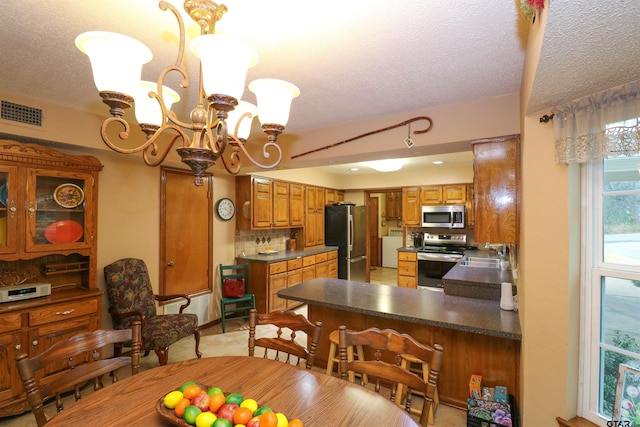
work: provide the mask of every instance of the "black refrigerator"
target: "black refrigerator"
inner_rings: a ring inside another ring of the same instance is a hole
[[[338,278],[348,280],[366,282],[366,207],[347,204],[325,205],[325,246],[338,246]]]

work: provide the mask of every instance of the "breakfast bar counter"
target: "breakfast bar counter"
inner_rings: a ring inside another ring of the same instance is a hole
[[[279,297],[308,304],[310,321],[323,321],[323,338],[318,347],[316,361],[319,366],[326,366],[329,348],[328,335],[341,325],[357,330],[373,327],[394,329],[400,332],[407,333],[425,344],[441,344],[444,350],[443,363],[438,383],[440,401],[465,408],[471,374],[483,375],[483,384],[490,387],[498,385],[507,386],[510,394],[515,396],[517,402],[519,393],[521,328],[517,312],[501,310],[497,301],[469,298],[447,295],[440,290],[404,288],[336,279],[316,278],[279,291]]]

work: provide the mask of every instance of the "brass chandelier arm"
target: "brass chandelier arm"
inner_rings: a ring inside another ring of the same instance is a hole
[[[275,149],[277,157],[272,164],[268,165],[261,163],[251,156],[245,146],[248,141],[239,139],[232,135],[228,135],[229,143],[234,148],[227,161],[224,155],[221,156],[226,170],[231,174],[236,174],[239,172],[241,165],[241,158],[239,154],[240,150],[254,165],[264,169],[272,169],[278,166],[282,159],[283,155],[281,147],[276,142],[277,136],[273,138],[269,135],[269,139],[263,146],[263,156],[268,159],[270,159],[273,153],[269,152],[271,148]]]
[[[433,126],[433,122],[431,118],[427,116],[418,116],[397,124],[365,133],[358,136],[354,137],[332,144],[312,150],[291,156],[291,159],[293,159],[317,152],[332,148],[358,139],[393,129],[399,127],[403,126],[408,125],[413,122],[421,120],[425,120],[429,122],[429,126],[426,128],[421,130],[417,130],[412,133],[416,134],[420,134],[425,133],[431,130]]]
[[[154,140],[153,144],[149,145],[143,152],[143,159],[146,165],[153,167],[160,165],[166,158],[178,139],[183,139],[183,147],[188,139],[187,135],[180,129],[174,126],[165,126],[155,134],[153,138],[157,139],[157,137],[165,131],[171,129],[176,132],[171,138],[170,142],[166,146],[161,155],[158,156],[158,143]]]
[[[161,10],[165,11],[168,9],[172,12],[176,19],[178,23],[179,27],[179,36],[180,34],[178,52],[175,67],[180,67],[184,56],[185,34],[185,28],[184,23],[177,9],[171,4],[163,0],[161,0],[158,5]],[[183,75],[187,76],[186,75],[183,71]]]
[[[119,117],[109,117],[103,123],[101,129],[101,136],[105,144],[114,151],[125,154],[131,154],[140,152],[144,153],[144,159],[147,164],[151,166],[155,166],[162,162],[167,156],[170,150],[178,139],[182,139],[184,145],[188,145],[189,138],[179,127],[172,125],[166,125],[159,128],[151,125],[147,134],[151,135],[142,145],[132,148],[123,148],[113,143],[109,138],[107,132],[108,127],[113,123],[118,123],[125,129],[117,134],[122,141],[128,139],[129,135],[130,126],[127,121]],[[158,162],[154,162],[148,160],[149,156],[157,157],[158,147],[157,142],[161,134],[169,130],[176,131],[176,135],[172,137],[171,141],[160,156]]]

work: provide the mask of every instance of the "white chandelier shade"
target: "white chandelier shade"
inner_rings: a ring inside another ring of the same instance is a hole
[[[116,92],[132,96],[137,92],[140,82],[142,66],[150,61],[153,56],[149,48],[137,40],[127,36],[115,33],[99,31],[92,31],[81,34],[76,38],[75,43],[79,50],[88,55],[91,63],[95,84],[99,92]],[[123,68],[123,63],[128,65]]]
[[[134,94],[135,115],[138,123],[143,124],[154,125],[159,127],[166,123],[167,117],[163,116],[160,104],[155,98],[148,95],[151,92],[157,93],[157,82],[141,81],[139,89]],[[180,101],[180,97],[177,92],[166,86],[162,86],[162,93],[164,104],[167,110],[170,110],[173,104]]]
[[[190,44],[192,53],[200,59],[202,67],[202,74],[204,91],[207,96],[224,94],[237,100],[241,99],[245,89],[246,76],[248,69],[256,65],[258,57],[254,49],[239,39],[228,35],[206,34],[194,38]]]
[[[296,85],[277,79],[260,79],[252,82],[248,87],[256,96],[258,106],[240,100],[244,94],[248,69],[258,64],[258,57],[254,49],[243,41],[229,35],[215,34],[215,25],[227,10],[226,6],[210,0],[185,0],[183,5],[186,12],[200,26],[201,34],[190,42],[190,50],[199,60],[200,73],[196,89],[198,101],[185,122],[170,108],[181,99],[177,92],[164,85],[166,74],[171,73],[183,76],[180,85],[184,89],[189,88],[189,72],[183,64],[186,43],[185,28],[181,15],[174,5],[163,0],[158,3],[160,10],[172,12],[181,31],[176,65],[169,65],[161,71],[156,82],[141,81],[142,65],[152,60],[152,53],[144,44],[128,36],[102,31],[91,31],[78,36],[75,43],[79,50],[89,56],[96,86],[103,101],[109,108],[111,116],[103,121],[100,131],[104,143],[114,151],[125,154],[141,153],[145,163],[152,167],[162,163],[174,147],[182,162],[193,170],[195,185],[203,185],[206,170],[221,160],[228,174],[238,174],[241,167],[241,156],[261,169],[272,169],[280,164],[283,153],[276,141],[288,122],[291,102],[300,92]],[[258,115],[267,138],[262,148],[262,155],[270,163],[262,164],[245,145],[251,131],[253,119]],[[124,113],[132,105],[141,131],[145,134],[146,140],[123,146],[111,139],[116,135],[122,142],[130,137],[130,126]],[[110,129],[121,127],[117,133]],[[164,134],[170,138],[160,138]]]
[[[240,100],[234,110],[230,111],[226,120],[229,134],[244,140],[248,139],[250,133],[253,120],[258,114],[258,108],[254,105],[248,102]],[[237,127],[239,122],[238,132],[236,132],[236,125]]]
[[[291,101],[301,93],[298,87],[286,81],[275,79],[260,79],[252,81],[249,85],[249,89],[256,95],[258,106],[260,113],[259,117],[261,124],[277,124],[283,126],[287,124],[289,117]]]

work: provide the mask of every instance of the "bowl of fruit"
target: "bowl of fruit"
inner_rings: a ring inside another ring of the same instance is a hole
[[[285,414],[273,411],[270,407],[262,405],[252,398],[245,398],[238,393],[228,393],[217,387],[207,386],[191,381],[187,381],[179,389],[170,391],[160,398],[156,405],[156,410],[161,417],[174,425],[187,427],[191,426],[202,427],[235,427],[239,426],[252,427],[303,427],[302,421],[296,418],[289,420]]]

